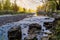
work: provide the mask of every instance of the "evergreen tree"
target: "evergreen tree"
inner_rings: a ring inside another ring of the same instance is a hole
[[[13,5],[13,9],[14,11],[18,11],[19,9],[19,8],[16,3],[16,0],[15,0]]]
[[[0,4],[0,11],[1,9],[2,7],[0,2]]]
[[[10,0],[6,0],[3,6],[3,9],[6,10],[10,10],[10,6],[11,6]]]

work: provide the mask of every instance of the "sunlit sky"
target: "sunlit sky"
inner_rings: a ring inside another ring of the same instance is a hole
[[[28,9],[37,9],[35,8],[39,5],[42,5],[44,3],[40,2],[43,0],[16,0],[17,5]],[[11,3],[14,3],[14,0],[11,0]]]

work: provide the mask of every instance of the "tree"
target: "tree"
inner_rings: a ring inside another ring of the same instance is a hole
[[[56,2],[57,6],[56,6],[58,11],[59,9],[60,11],[60,0],[57,1],[59,2]]]
[[[48,1],[46,4],[46,12],[54,12],[56,9],[56,3],[53,1]]]
[[[0,3],[0,9],[3,10],[3,8],[4,0],[1,0]]]
[[[59,10],[60,10],[60,0],[47,0],[50,1],[54,1],[56,4],[56,9]]]
[[[1,9],[2,7],[0,2],[0,4],[0,11]]]
[[[16,0],[15,0],[13,5],[13,9],[14,11],[18,11],[19,9],[19,8],[16,3]]]
[[[42,11],[40,10],[45,11],[46,9],[46,4],[41,5],[43,6],[38,6],[37,9],[37,11]]]
[[[6,0],[3,6],[3,9],[6,10],[10,10],[10,4],[11,6],[10,0]]]
[[[13,4],[12,7],[13,7],[12,10],[17,12],[19,10],[19,6],[18,8],[17,4]]]

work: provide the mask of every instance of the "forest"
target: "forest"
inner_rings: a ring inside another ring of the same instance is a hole
[[[49,12],[60,12],[60,0],[48,0],[44,2],[43,0],[40,2],[44,3],[42,5],[38,5],[36,8],[36,10],[30,9],[31,8],[27,9],[21,6],[18,6],[16,2],[18,0],[14,0],[14,3],[11,3],[10,0],[1,0],[0,3],[0,12],[4,12],[4,11],[13,12],[13,11],[16,12],[21,12],[25,13],[29,12],[33,13],[31,12],[38,12],[42,10],[42,11]],[[4,13],[2,13],[2,14],[3,14]],[[1,14],[1,13],[0,13],[0,14]]]

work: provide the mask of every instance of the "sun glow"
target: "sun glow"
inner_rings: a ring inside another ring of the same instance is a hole
[[[40,0],[16,0],[16,4],[19,6],[23,7],[27,9],[32,9],[36,10],[37,6],[42,5],[43,5],[42,1],[41,3]],[[12,0],[9,2],[14,3],[15,0]]]

